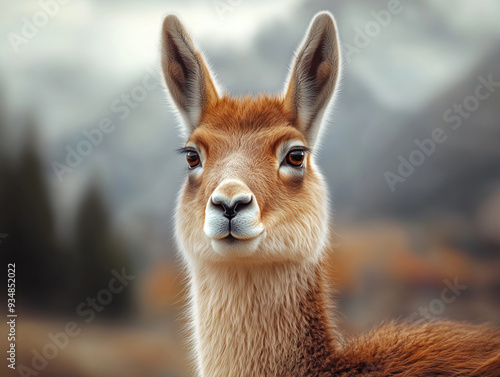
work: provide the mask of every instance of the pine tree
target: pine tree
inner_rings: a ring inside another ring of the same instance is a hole
[[[34,123],[30,122],[28,126],[28,138],[18,161],[10,162],[6,156],[2,157],[3,164],[1,175],[2,187],[0,194],[1,209],[0,218],[1,232],[8,235],[5,241],[5,250],[1,252],[6,263],[16,262],[16,276],[17,299],[21,307],[30,310],[47,312],[57,309],[67,309],[65,303],[61,302],[62,292],[67,285],[65,279],[67,257],[63,253],[57,242],[55,227],[54,215],[36,146],[37,140]]]
[[[87,297],[95,297],[100,290],[107,288],[114,268],[119,272],[124,267],[129,274],[129,261],[124,243],[113,233],[110,217],[98,185],[94,182],[84,196],[76,217],[75,234],[70,247],[62,245],[56,234],[54,213],[37,148],[38,139],[35,132],[36,128],[33,120],[28,126],[28,138],[18,159],[14,161],[0,148],[0,260],[5,269],[8,263],[16,263],[16,299],[20,310],[38,314],[51,313],[74,315],[77,304],[85,301]],[[116,295],[101,316],[120,314],[129,306],[131,294],[130,288]],[[4,139],[5,121],[0,110],[0,147],[8,141]],[[6,289],[6,279],[2,279],[2,289]]]
[[[95,297],[100,290],[106,289],[112,276],[111,270],[121,271],[123,267],[130,273],[129,260],[126,249],[121,241],[113,232],[110,217],[96,180],[90,186],[81,203],[77,216],[75,228],[75,246],[78,264],[80,283],[80,296],[83,300],[89,297]],[[123,313],[129,306],[131,293],[129,288],[113,296],[113,301],[102,311],[102,317]]]

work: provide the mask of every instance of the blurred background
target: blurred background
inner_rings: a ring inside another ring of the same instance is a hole
[[[2,373],[56,377],[191,376],[192,372],[184,329],[185,279],[172,237],[172,218],[175,198],[183,178],[185,161],[174,152],[183,143],[176,133],[176,119],[166,103],[159,65],[159,32],[164,15],[178,13],[203,50],[226,90],[235,94],[281,92],[293,54],[315,12],[328,9],[335,15],[343,45],[344,66],[341,87],[318,160],[328,180],[335,215],[329,267],[342,327],[347,334],[358,334],[383,320],[402,317],[447,318],[500,325],[500,23],[500,2],[495,0],[399,1],[316,1],[294,0],[271,3],[263,0],[107,1],[27,0],[0,4],[0,247],[2,291],[7,292],[7,263],[16,263],[17,372],[1,366]],[[2,334],[0,343],[7,350],[7,339]]]

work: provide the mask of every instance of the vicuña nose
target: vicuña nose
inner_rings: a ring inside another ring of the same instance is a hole
[[[261,234],[264,230],[261,220],[260,211],[256,197],[245,183],[238,179],[224,179],[216,188],[208,200],[205,211],[204,232],[206,236],[213,240],[220,240],[231,236],[240,240],[248,240],[253,239]]]
[[[223,212],[223,214],[226,218],[231,219],[236,216],[237,212],[242,210],[250,204],[252,200],[252,195],[248,193],[237,194],[231,198],[223,194],[217,194],[212,195],[212,202],[215,206],[220,208]]]

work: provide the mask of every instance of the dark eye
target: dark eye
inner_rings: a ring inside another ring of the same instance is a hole
[[[297,167],[301,167],[304,161],[305,157],[305,151],[303,150],[292,150],[287,154],[286,159],[286,163],[292,166]]]
[[[186,159],[188,163],[190,168],[194,168],[198,166],[200,163],[200,158],[197,152],[190,150],[186,152]]]

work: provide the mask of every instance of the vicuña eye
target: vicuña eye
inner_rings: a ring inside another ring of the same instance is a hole
[[[288,164],[295,167],[301,167],[304,161],[305,157],[305,151],[303,150],[292,150],[287,154],[286,159],[287,164]]]
[[[197,152],[190,150],[186,152],[186,159],[188,163],[190,168],[194,168],[198,166],[200,163],[200,158]]]

